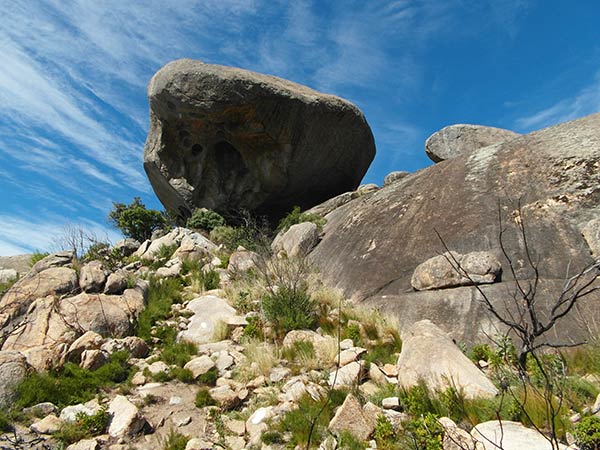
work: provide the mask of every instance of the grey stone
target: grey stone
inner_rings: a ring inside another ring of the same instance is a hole
[[[554,448],[548,439],[539,432],[526,427],[521,423],[503,420],[502,422],[496,421],[483,422],[475,426],[470,434],[475,438],[477,442],[476,446],[477,450],[496,450],[501,447],[504,450],[520,450],[524,449],[533,450],[551,450]],[[559,443],[558,450],[566,450],[567,446]]]
[[[26,376],[29,368],[25,356],[18,352],[14,351],[0,351],[0,408],[4,409],[11,405],[17,396],[17,386]]]
[[[234,68],[206,64],[191,60],[179,60],[167,64],[155,74],[148,87],[151,125],[144,152],[144,167],[156,194],[166,208],[188,218],[193,208],[204,207],[222,212],[243,208],[261,214],[280,216],[296,204],[305,209],[340,193],[355,189],[375,155],[373,137],[364,117],[355,106],[339,98],[319,93],[308,88],[282,79]]]
[[[91,438],[89,439],[84,439],[77,442],[68,446],[65,450],[98,450],[100,447],[98,442],[96,438]]]
[[[592,255],[597,258],[600,257],[600,219],[596,218],[597,219],[593,219],[586,223],[582,230],[582,234],[589,248]]]
[[[77,415],[84,414],[90,416],[94,415],[100,411],[101,411],[101,406],[99,405],[97,400],[94,399],[89,401],[84,404],[70,405],[62,409],[59,417],[62,421],[67,422],[75,422],[77,419]]]
[[[119,241],[114,245],[114,249],[116,249],[121,255],[125,256],[129,256],[133,254],[140,247],[141,243],[133,238],[126,238]]]
[[[416,385],[422,381],[433,391],[444,391],[451,386],[463,394],[467,399],[480,398],[489,398],[495,396],[498,392],[494,385],[460,350],[444,332],[427,319],[414,324],[403,336],[402,351],[398,359],[398,384],[405,389]]]
[[[108,363],[109,359],[109,355],[101,350],[97,349],[92,349],[90,350],[86,350],[82,353],[80,366],[84,369],[89,370],[95,370],[99,368]]]
[[[478,125],[472,125],[458,124],[446,127],[436,132],[429,137],[425,144],[425,149],[428,157],[433,161],[437,163],[454,157],[462,153],[472,152],[481,148],[513,139],[521,135],[508,130]]]
[[[137,407],[125,397],[121,395],[117,395],[109,404],[108,411],[112,416],[111,422],[109,426],[108,433],[110,436],[117,437],[131,436],[140,432],[146,423],[146,421],[139,412]]]
[[[41,420],[34,423],[30,427],[31,430],[37,433],[44,434],[53,434],[60,430],[63,425],[63,421],[53,414],[49,414]]]
[[[229,263],[227,269],[228,272],[233,273],[243,273],[256,268],[260,262],[260,257],[257,253],[240,248],[232,253],[230,256]]]
[[[336,370],[333,370],[329,377],[328,382],[329,386],[335,389],[344,389],[358,384],[360,380],[359,376],[362,370],[362,363],[354,361]]]
[[[386,186],[405,178],[409,175],[410,175],[410,172],[404,171],[393,171],[386,175],[383,182],[383,186]]]
[[[128,285],[128,276],[126,271],[122,270],[117,271],[109,274],[106,281],[104,289],[104,294],[115,295],[121,294],[127,287]]]
[[[215,363],[208,355],[203,355],[198,357],[194,358],[185,364],[184,369],[187,369],[191,371],[194,378],[195,379],[204,374],[214,367],[215,367]]]
[[[178,339],[193,342],[199,344],[207,343],[212,341],[214,336],[216,327],[219,322],[226,322],[237,316],[237,311],[227,303],[227,301],[219,297],[212,295],[204,295],[193,300],[188,303],[186,310],[192,311],[194,314],[191,318],[186,330],[179,333]]]
[[[339,434],[343,432],[348,432],[360,440],[365,440],[371,435],[374,430],[374,425],[370,421],[366,419],[361,406],[357,399],[352,394],[348,394],[342,405],[337,410],[334,416],[329,423],[328,428],[332,433]]]
[[[317,225],[311,222],[305,222],[293,225],[284,233],[273,241],[272,246],[274,253],[276,253],[283,250],[287,256],[291,258],[296,257],[302,257],[307,255],[318,242],[319,236]]]
[[[496,257],[489,252],[473,252],[463,255],[456,252],[447,252],[441,255],[431,258],[417,266],[411,280],[412,287],[416,290],[438,289],[468,285],[491,283],[495,282],[499,278],[502,271],[500,263]]]
[[[106,281],[106,277],[101,261],[91,261],[83,266],[81,270],[79,283],[82,290],[89,293],[96,292],[101,292],[103,289]]]
[[[71,264],[75,256],[75,250],[67,250],[51,254],[47,256],[33,265],[31,269],[27,275],[32,276],[38,273],[50,268],[61,267]]]

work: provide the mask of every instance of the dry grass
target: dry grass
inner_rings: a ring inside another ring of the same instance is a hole
[[[279,350],[275,345],[265,342],[254,340],[249,340],[246,345],[246,349],[245,353],[246,359],[239,367],[239,371],[238,375],[241,380],[250,380],[260,375],[268,377],[272,370],[279,362]]]

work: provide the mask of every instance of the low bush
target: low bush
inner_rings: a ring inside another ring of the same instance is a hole
[[[320,230],[326,224],[326,219],[317,214],[312,213],[302,212],[299,206],[295,206],[291,212],[286,215],[283,219],[281,219],[277,227],[277,232],[286,231],[293,225],[305,222],[310,222],[315,223]]]
[[[84,413],[79,413],[76,417],[75,423],[65,423],[61,428],[54,436],[58,441],[66,445],[69,445],[80,440],[100,435],[105,433],[107,429],[111,418],[105,407],[95,414],[89,416]]]
[[[596,450],[600,448],[600,418],[595,416],[589,416],[584,418],[575,426],[574,435],[576,443],[580,450]]]
[[[149,283],[148,298],[147,305],[140,315],[138,319],[136,335],[150,343],[151,337],[151,329],[158,321],[163,320],[170,316],[171,312],[171,306],[175,303],[179,303],[183,300],[181,292],[183,288],[181,280],[177,278],[173,278],[161,279],[151,278]]]
[[[29,266],[31,267],[46,257],[49,256],[49,252],[39,252],[35,251],[31,256],[29,262]]]
[[[438,421],[436,416],[430,413],[425,414],[425,415],[404,423],[405,429],[402,440],[405,446],[404,448],[415,450],[442,450],[443,427]]]
[[[262,309],[265,319],[275,332],[279,336],[295,329],[312,329],[316,326],[317,320],[317,311],[315,303],[311,298],[308,292],[305,288],[298,288],[296,289],[285,286],[280,286],[277,290],[267,293],[264,297],[262,303]]]
[[[198,383],[210,386],[214,386],[215,385],[218,378],[218,370],[215,366],[203,374],[198,377],[197,380]]]
[[[226,224],[225,219],[221,215],[214,211],[202,208],[198,208],[200,209],[195,209],[191,216],[187,221],[186,225],[188,228],[204,230],[209,232],[217,227],[225,226]]]
[[[178,432],[171,429],[169,433],[162,443],[162,450],[185,450],[188,440],[189,442],[189,437],[186,436]]]
[[[107,364],[94,371],[84,369],[75,364],[68,363],[61,369],[43,373],[34,373],[25,378],[19,385],[17,389],[19,397],[15,405],[17,409],[31,406],[44,402],[52,402],[60,408],[69,405],[86,402],[95,397],[100,389],[113,387],[128,380],[133,371],[128,361],[129,356],[127,352],[117,352],[112,355]]]
[[[0,411],[0,433],[9,432],[13,430],[13,426],[10,419],[9,418],[6,414]]]
[[[208,387],[201,387],[197,392],[195,399],[195,406],[199,408],[216,405],[215,400],[211,396]]]
[[[201,270],[198,272],[197,279],[201,288],[206,291],[207,291],[219,288],[220,278],[219,273],[215,270],[211,269],[206,271]]]

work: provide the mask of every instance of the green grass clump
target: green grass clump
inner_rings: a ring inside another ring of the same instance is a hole
[[[186,436],[174,430],[170,430],[168,435],[162,444],[162,450],[185,450],[188,440],[189,442],[189,437]]]
[[[195,406],[199,408],[216,405],[216,401],[212,397],[209,392],[209,388],[205,387],[201,387],[197,392],[195,399]]]
[[[143,339],[150,343],[152,337],[151,332],[152,327],[159,321],[165,319],[170,316],[171,310],[171,306],[175,303],[180,303],[182,300],[182,291],[183,287],[180,279],[176,278],[159,279],[151,278],[149,283],[148,300],[146,308],[142,312],[138,319],[136,334]]]
[[[215,228],[226,224],[225,219],[221,215],[214,211],[202,208],[197,208],[199,209],[195,209],[190,218],[187,220],[186,225],[188,228],[204,230],[209,232]]]
[[[216,270],[212,270],[204,271],[200,270],[197,274],[197,279],[201,287],[206,291],[207,291],[219,288],[220,278],[219,274]]]
[[[44,402],[51,402],[60,408],[69,405],[86,402],[95,397],[100,389],[113,387],[119,383],[126,382],[133,371],[128,362],[129,355],[126,351],[113,353],[107,364],[94,371],[84,369],[73,363],[68,363],[61,369],[43,373],[34,373],[25,378],[19,385],[17,389],[19,397],[15,405],[17,410]]]
[[[106,432],[111,419],[111,418],[105,407],[95,414],[89,416],[84,413],[79,413],[76,417],[75,423],[65,423],[58,432],[53,435],[60,442],[66,445],[69,445],[80,440],[100,435]]]
[[[562,355],[570,372],[581,375],[590,374],[600,374],[600,342],[596,341],[571,349],[567,349],[563,350]]]
[[[574,435],[576,443],[580,450],[595,450],[600,448],[600,418],[594,416],[590,416],[582,419],[575,427]]]
[[[0,411],[0,433],[9,432],[13,430],[13,426],[10,419],[5,413]]]
[[[277,335],[282,335],[292,330],[301,329],[313,329],[317,323],[317,309],[315,303],[306,289],[302,288],[293,288],[285,286],[281,286],[274,292],[270,292],[264,296],[262,304],[262,309],[265,319],[271,326]]]
[[[175,333],[172,333],[169,339],[164,341],[160,354],[160,360],[169,365],[175,365],[182,368],[192,357],[197,354],[197,347],[194,343],[186,341],[176,342],[176,338]]]
[[[339,441],[339,448],[347,450],[363,450],[368,447],[367,443],[358,439],[351,433],[347,431],[340,432]]]
[[[305,222],[310,222],[315,223],[320,231],[326,223],[326,219],[317,214],[311,213],[301,212],[301,208],[299,206],[295,206],[291,212],[286,215],[283,219],[281,219],[277,227],[277,232],[286,231],[293,225]]]
[[[29,266],[31,267],[46,257],[50,255],[49,254],[48,252],[41,252],[35,251],[31,256],[29,262]]]
[[[318,445],[326,435],[328,425],[334,414],[335,409],[342,404],[348,392],[341,390],[335,390],[331,392],[330,402],[325,399],[316,401],[308,395],[304,395],[298,402],[298,408],[287,412],[275,426],[276,431],[290,434],[289,448],[294,448],[295,446],[306,447],[309,433],[313,420],[316,420],[311,439],[311,443]],[[321,415],[317,416],[322,409]]]
[[[218,379],[218,370],[215,366],[203,374],[201,375],[197,378],[197,382],[204,385],[213,386],[216,384],[216,380]]]

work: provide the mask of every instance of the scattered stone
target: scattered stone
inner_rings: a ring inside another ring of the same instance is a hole
[[[213,295],[205,295],[192,300],[188,303],[186,310],[192,311],[194,314],[190,319],[187,329],[180,332],[177,339],[200,344],[208,343],[214,339],[215,330],[219,322],[227,322],[237,316],[237,311],[228,304],[226,300]]]
[[[183,427],[191,423],[192,421],[192,420],[191,416],[186,416],[182,418],[175,421],[175,425],[178,427]]]
[[[244,421],[232,419],[225,417],[224,422],[225,427],[232,433],[238,436],[243,436],[246,431],[246,426]]]
[[[379,186],[373,183],[369,183],[369,184],[360,185],[357,189],[356,191],[358,194],[360,196],[368,194],[375,192],[379,190]]]
[[[337,349],[337,341],[331,336],[323,336],[311,330],[293,330],[288,332],[283,341],[283,347],[292,347],[295,342],[304,341],[312,343],[316,355],[319,360],[328,362],[331,358],[332,350]]]
[[[206,373],[215,366],[215,362],[207,355],[202,355],[191,360],[184,365],[184,369],[187,369],[191,371],[194,378],[195,379]]]
[[[436,256],[420,264],[415,270],[411,282],[412,287],[418,291],[434,289],[438,289],[469,285],[494,283],[499,277],[501,273],[501,265],[497,258],[490,252],[473,252],[463,255],[456,252],[447,252],[442,255]]]
[[[355,346],[353,342],[352,339],[348,338],[341,341],[340,342],[340,350],[347,350]]]
[[[193,438],[188,441],[186,445],[185,450],[211,450],[215,447],[213,447],[213,443],[197,438]]]
[[[441,417],[438,421],[444,428],[444,433],[442,446],[444,450],[475,450],[475,441],[469,433],[458,427],[454,421],[447,417]]]
[[[23,413],[27,415],[32,415],[36,417],[42,418],[51,414],[55,414],[58,412],[58,408],[53,403],[49,402],[42,402],[30,407],[23,409]]]
[[[246,448],[246,444],[245,440],[241,437],[237,436],[228,436],[224,439],[228,449],[233,450],[242,450]]]
[[[366,398],[368,398],[374,395],[380,391],[380,385],[372,381],[369,380],[359,386],[359,390],[362,395]]]
[[[28,274],[28,277],[37,274],[50,268],[53,268],[66,266],[72,263],[75,256],[75,250],[66,250],[51,254],[34,264]]]
[[[168,373],[170,369],[168,365],[162,361],[156,361],[147,367],[150,374],[155,375],[162,373]]]
[[[508,130],[485,126],[475,125],[456,124],[441,129],[430,136],[425,143],[425,148],[427,155],[433,162],[437,163],[454,157],[462,153],[472,152],[485,147],[513,139],[521,135]]]
[[[592,255],[597,259],[600,255],[600,218],[595,218],[586,223],[581,232],[589,248]]]
[[[400,409],[400,405],[399,398],[397,397],[389,397],[382,399],[382,408],[385,409],[391,409],[396,410]]]
[[[272,369],[270,373],[269,378],[272,383],[278,383],[291,374],[291,369],[282,367],[276,367]]]
[[[0,409],[4,409],[11,405],[17,396],[17,387],[27,374],[29,369],[26,359],[20,352],[14,351],[4,350],[0,352]]]
[[[234,391],[231,387],[227,385],[218,386],[209,390],[211,397],[223,408],[227,410],[233,409],[239,404],[240,400],[238,393]]]
[[[183,399],[179,396],[171,396],[169,400],[169,405],[173,406],[174,405],[178,405],[182,403]]]
[[[357,360],[363,354],[368,350],[360,347],[354,347],[343,351],[338,355],[338,359],[335,361],[339,361],[340,366],[344,366],[352,362]]]
[[[398,384],[404,388],[408,388],[417,385],[422,379],[432,391],[445,391],[449,386],[463,392],[467,399],[482,397],[487,398],[495,396],[498,392],[493,384],[460,350],[445,333],[429,320],[424,320],[414,324],[403,336],[403,342],[402,351],[398,360]]]
[[[233,252],[230,256],[229,263],[227,268],[227,272],[232,273],[244,273],[248,271],[257,267],[260,261],[260,257],[257,253],[241,248]]]
[[[90,416],[94,415],[101,411],[101,407],[96,399],[93,399],[83,404],[71,405],[64,408],[62,410],[59,417],[64,422],[76,422],[78,414],[84,414]]]
[[[79,441],[79,442],[69,445],[66,449],[67,450],[97,450],[100,448],[96,438],[91,438],[89,439],[84,439]]]
[[[103,337],[99,334],[93,331],[87,331],[73,342],[70,346],[67,353],[67,359],[78,364],[81,360],[82,353],[86,350],[99,349],[103,342]]]
[[[385,374],[384,373],[376,364],[372,363],[369,368],[369,378],[374,382],[380,385],[383,385],[388,384],[388,380]]]
[[[359,382],[359,377],[362,370],[362,367],[361,363],[354,361],[342,367],[330,374],[328,381],[329,386],[335,389],[339,389],[351,387],[355,385]]]
[[[348,432],[360,440],[366,440],[374,430],[374,426],[365,418],[362,407],[356,398],[350,393],[346,398],[341,406],[337,410],[330,422],[328,428],[332,433],[339,434],[344,431]]]
[[[112,419],[108,431],[109,436],[118,437],[131,436],[136,434],[142,430],[146,423],[145,419],[140,414],[137,407],[125,397],[121,395],[117,395],[110,403],[107,411],[112,415]]]
[[[317,225],[311,222],[304,222],[293,225],[284,233],[276,237],[272,244],[272,249],[275,254],[283,250],[289,258],[306,256],[318,242],[319,238],[318,229]]]
[[[133,254],[141,246],[140,242],[132,238],[126,238],[115,243],[114,247],[121,255],[125,256],[129,256]]]
[[[101,261],[91,261],[81,268],[79,284],[82,290],[89,293],[102,292],[106,280],[106,276]]]
[[[99,368],[108,363],[109,359],[109,355],[101,350],[97,349],[93,349],[91,350],[86,350],[82,353],[80,366],[84,369],[89,370],[95,370]]]
[[[384,179],[383,184],[384,187],[389,185],[404,178],[409,175],[410,175],[410,172],[404,171],[393,171],[386,175]]]
[[[34,423],[30,426],[31,430],[37,433],[44,434],[53,434],[60,430],[63,425],[63,421],[53,414],[49,414],[41,420]]]
[[[490,421],[481,423],[475,426],[470,434],[477,440],[477,450],[496,450],[501,447],[504,450],[520,450],[524,449],[533,450],[550,450],[553,448],[551,444],[542,434],[535,430],[526,427],[520,423],[504,420],[500,423],[499,421]],[[559,444],[559,450],[567,450],[566,446]]]
[[[166,208],[186,219],[196,207],[206,207],[223,213],[242,209],[278,217],[297,205],[305,209],[340,193],[354,189],[362,178],[375,154],[374,139],[364,117],[355,106],[337,97],[320,93],[289,81],[240,69],[213,65],[187,59],[172,62],[160,69],[151,80],[148,89],[151,112],[151,124],[144,152],[144,168],[158,197]]]
[[[124,270],[117,270],[116,272],[110,273],[106,281],[104,289],[104,294],[115,295],[122,294],[125,289],[127,288],[128,284],[127,272]]]
[[[220,352],[215,363],[219,373],[222,373],[229,368],[234,365],[234,358],[226,352]]]
[[[218,249],[217,245],[212,242],[200,233],[192,232],[189,234],[184,236],[179,247],[175,252],[173,256],[178,258],[182,261],[199,261],[206,257],[210,257],[214,251]],[[220,265],[220,260],[216,265],[216,266]]]
[[[382,372],[388,377],[394,377],[392,378],[398,377],[398,368],[396,365],[390,364],[384,364],[384,365],[381,369]]]
[[[272,418],[275,414],[274,408],[271,406],[258,408],[247,420],[246,423],[246,431],[249,436],[249,445],[256,445],[260,443],[260,437],[262,433],[268,429],[267,421]]]

